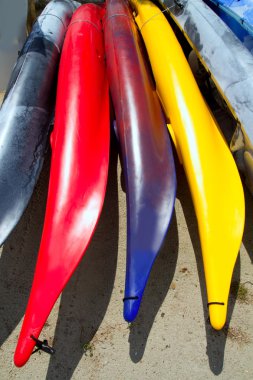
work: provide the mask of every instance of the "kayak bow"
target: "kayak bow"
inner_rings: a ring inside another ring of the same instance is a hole
[[[0,112],[0,233],[0,245],[4,242],[19,221],[30,199],[42,167],[48,139],[49,127],[54,105],[54,87],[61,50],[66,30],[75,8],[71,0],[54,0],[49,3],[36,22],[20,54],[12,73]]]
[[[44,227],[34,279],[25,317],[15,353],[14,361],[17,366],[23,366],[29,358],[35,345],[41,343],[37,340],[55,302],[80,261],[90,241],[99,218],[104,200],[107,180],[109,157],[109,92],[105,68],[104,47],[101,19],[105,8],[92,4],[87,4],[80,7],[72,18],[66,37],[61,58],[58,82],[55,125],[52,138],[52,159],[49,188]]]
[[[159,0],[164,10],[175,23],[194,51],[210,77],[233,117],[234,121],[236,125],[236,129],[231,140],[229,140],[230,146],[239,169],[243,172],[246,178],[246,183],[253,195],[253,131],[252,127],[253,113],[253,56],[224,22],[201,0],[185,0],[177,3],[173,0]],[[238,7],[242,2],[238,2]]]
[[[127,261],[124,306],[124,318],[130,322],[134,320],[138,312],[150,271],[167,231],[173,211],[176,191],[176,176],[171,145],[165,121],[148,66],[145,61],[143,47],[131,14],[126,2],[117,0],[108,0],[105,22],[105,38],[108,75],[117,122],[117,132],[119,139],[126,185],[127,203]]]
[[[181,48],[168,22],[157,6],[147,0],[130,0],[136,13],[136,20],[144,40],[150,60],[157,87],[157,90],[167,116],[170,120],[180,153],[190,188],[197,217],[204,264],[210,319],[212,326],[216,329],[221,329],[226,320],[228,297],[233,270],[241,242],[244,224],[244,197],[241,181],[233,158],[211,114],[204,101]]]

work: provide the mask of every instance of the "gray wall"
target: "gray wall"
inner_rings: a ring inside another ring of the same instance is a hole
[[[22,47],[26,38],[26,28],[27,6],[27,0],[0,0],[0,91],[5,91],[12,69],[15,63],[17,58],[18,52]]]

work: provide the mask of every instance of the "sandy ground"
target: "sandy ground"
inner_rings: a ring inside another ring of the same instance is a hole
[[[178,166],[178,189],[174,216],[169,231],[150,277],[138,318],[133,324],[129,325],[122,318],[122,302],[124,286],[126,246],[126,200],[121,184],[121,172],[116,143],[112,142],[108,187],[103,212],[96,231],[86,255],[54,308],[40,337],[49,341],[57,351],[52,357],[44,353],[35,353],[25,367],[18,369],[13,364],[13,355],[30,290],[42,229],[46,201],[50,161],[48,156],[29,206],[15,229],[2,248],[0,258],[0,379],[7,379],[113,379],[213,379],[253,379],[253,205],[252,198],[245,188],[246,206],[246,226],[239,257],[234,271],[232,295],[230,299],[228,325],[223,331],[217,332],[209,327],[202,262],[196,220],[190,194],[183,170]]]

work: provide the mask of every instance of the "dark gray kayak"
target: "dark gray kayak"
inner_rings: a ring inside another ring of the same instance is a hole
[[[46,7],[35,23],[32,30],[21,51],[11,76],[0,112],[0,244],[2,244],[19,221],[31,197],[42,166],[48,140],[49,127],[54,105],[55,86],[60,54],[66,30],[76,6],[71,0],[53,0]]]
[[[222,20],[201,0],[159,0],[160,4],[166,9],[166,13],[171,17],[185,36],[205,68],[209,73],[218,90],[225,101],[233,116],[237,125],[233,138],[229,141],[231,150],[235,153],[235,157],[238,165],[245,173],[248,185],[253,194],[253,82],[253,56]]]

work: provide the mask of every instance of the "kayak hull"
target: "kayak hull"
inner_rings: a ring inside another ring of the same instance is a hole
[[[214,12],[201,0],[183,0],[184,7],[180,8],[175,4],[174,0],[160,0],[161,6],[165,8],[167,13],[177,25],[188,41],[192,48],[210,76],[233,116],[237,126],[233,138],[229,141],[231,150],[234,154],[239,169],[243,171],[246,177],[248,186],[253,195],[253,133],[251,120],[253,120],[253,75],[252,71],[253,63],[253,57],[234,34]]]
[[[126,276],[124,306],[124,318],[130,322],[134,320],[138,312],[145,287],[153,264],[167,231],[173,211],[176,191],[176,177],[171,145],[165,121],[148,66],[145,62],[145,57],[143,47],[131,14],[126,2],[117,0],[108,0],[105,22],[105,39],[107,59],[107,70],[117,122],[117,133],[119,140],[126,186],[127,202],[127,253]]]
[[[109,158],[109,92],[105,66],[104,47],[101,22],[104,12],[104,8],[91,4],[86,4],[78,9],[71,21],[64,43],[60,64],[57,93],[55,124],[51,139],[52,149],[52,158],[48,196],[45,219],[41,243],[31,292],[23,324],[15,353],[14,361],[17,366],[23,366],[30,356],[41,331],[55,302],[83,256],[93,234],[102,209],[106,188]]]
[[[18,60],[13,70],[0,111],[0,206],[0,245],[4,242],[21,217],[29,201],[41,170],[48,139],[49,127],[54,104],[54,89],[61,49],[67,26],[75,9],[71,1],[66,0],[62,2],[53,0],[45,9],[34,25],[32,31],[19,55]]]
[[[201,94],[182,50],[168,22],[160,10],[150,1],[144,1],[132,0],[131,2],[137,14],[136,21],[140,29],[147,49],[157,86],[157,90],[167,116],[170,120],[171,124],[189,184],[197,217],[205,273],[210,319],[212,326],[216,329],[220,329],[224,326],[226,319],[228,297],[233,270],[241,242],[244,225],[244,196],[239,174],[232,156]]]

